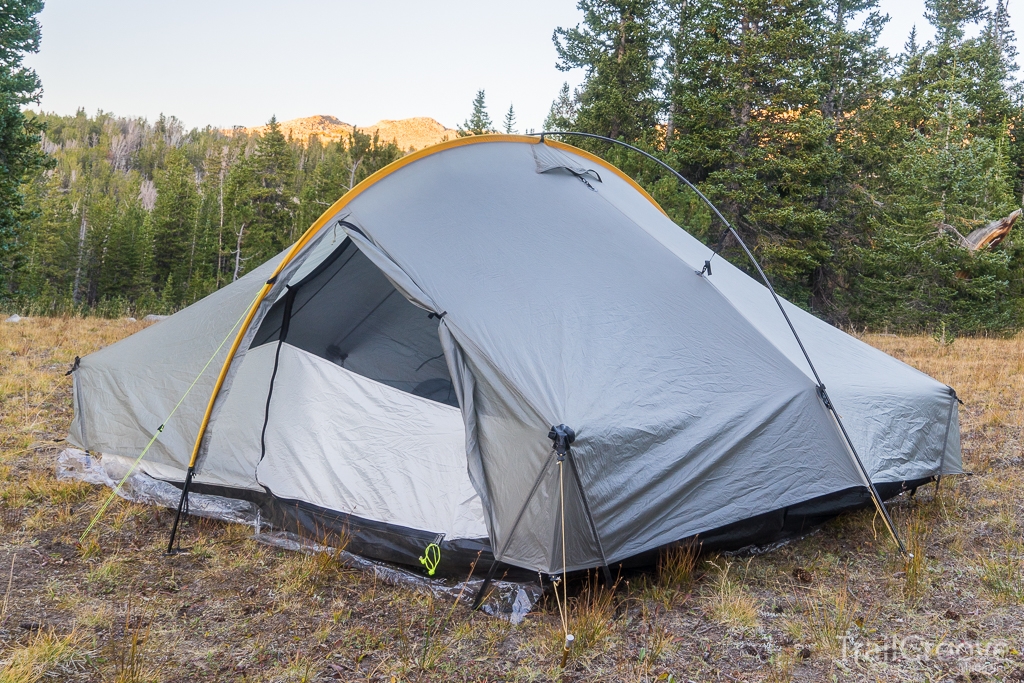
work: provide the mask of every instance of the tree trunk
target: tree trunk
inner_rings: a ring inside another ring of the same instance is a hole
[[[237,236],[235,255],[235,263],[232,281],[236,281],[238,278],[240,273],[241,259],[241,247],[244,231],[246,227],[245,223],[242,223],[239,229]]]
[[[79,290],[81,281],[81,274],[84,256],[85,242],[87,231],[87,223],[85,213],[83,208],[82,220],[80,225],[75,276],[73,286],[73,303],[78,304],[80,300]]]
[[[218,240],[216,280],[216,288],[220,289],[221,278],[223,267],[223,239],[224,217],[224,184],[227,161],[227,147],[223,147],[221,154],[221,167],[219,175],[219,217]]]

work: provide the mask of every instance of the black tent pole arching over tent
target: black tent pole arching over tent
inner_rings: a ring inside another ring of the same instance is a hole
[[[898,534],[887,510],[844,425],[841,417],[829,398],[824,385],[800,337],[773,286],[751,251],[735,229],[714,204],[689,180],[669,165],[655,156],[637,147],[613,138],[592,133],[560,131],[545,131],[531,134],[539,136],[542,141],[547,135],[574,136],[596,139],[622,146],[651,160],[670,172],[678,180],[694,191],[703,202],[710,208],[741,247],[771,294],[794,337],[817,383],[819,394],[826,408],[831,412],[839,426],[869,489],[874,504],[901,553],[908,555],[907,550]],[[709,259],[702,271],[711,276],[711,264]],[[719,254],[716,249],[712,256]]]

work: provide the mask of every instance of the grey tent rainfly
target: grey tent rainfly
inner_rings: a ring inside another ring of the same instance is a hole
[[[331,207],[294,246],[227,287],[124,340],[83,358],[74,373],[75,417],[68,440],[95,453],[134,460],[150,444],[138,466],[144,473],[200,492],[250,500],[278,528],[310,534],[344,532],[351,551],[416,567],[430,544],[440,547],[440,574],[464,574],[476,559],[549,574],[652,559],[659,548],[698,535],[706,548],[773,542],[850,508],[871,504],[871,483],[883,498],[961,469],[957,398],[952,389],[789,304],[723,258],[702,269],[714,252],[672,222],[651,197],[621,171],[593,155],[549,138],[489,134],[455,140],[409,155],[365,180]]]

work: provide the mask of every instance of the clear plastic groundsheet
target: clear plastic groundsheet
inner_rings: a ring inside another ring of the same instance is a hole
[[[60,452],[57,460],[56,475],[58,479],[67,479],[102,485],[116,490],[118,496],[133,502],[176,509],[180,498],[181,490],[169,483],[136,471],[128,473],[129,467],[121,458],[105,458],[70,448]],[[336,552],[333,548],[321,545],[292,533],[274,530],[262,520],[258,508],[249,502],[219,496],[189,493],[189,514],[253,527],[254,540],[277,547],[305,553]],[[484,580],[480,579],[451,583],[441,579],[430,579],[405,569],[343,551],[338,555],[347,566],[373,573],[385,583],[443,595],[469,603],[474,599]],[[536,584],[492,580],[490,593],[481,608],[487,614],[509,620],[514,624],[519,624],[541,596],[543,590]]]

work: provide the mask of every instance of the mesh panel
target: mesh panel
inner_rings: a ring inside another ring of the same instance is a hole
[[[286,338],[287,343],[328,360],[353,372],[415,395],[456,407],[457,401],[438,336],[438,320],[405,299],[366,257],[347,240],[294,288],[296,292]],[[279,340],[284,312],[283,296],[266,317],[253,342],[253,347]]]

